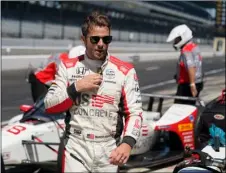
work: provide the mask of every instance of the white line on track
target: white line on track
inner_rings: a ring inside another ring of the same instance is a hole
[[[167,84],[171,84],[175,83],[175,81],[173,78],[172,80],[164,81],[159,83],[147,85],[139,88],[141,89],[139,90],[143,91],[149,89],[158,87],[163,86]],[[208,75],[214,74],[225,71],[225,68],[221,68],[223,69],[217,69],[211,70],[205,73],[205,76]]]
[[[170,80],[162,82],[156,84],[152,84],[141,87],[140,88],[141,92],[142,91],[149,89],[154,88],[168,84],[171,84],[175,82],[174,78],[173,80]]]
[[[3,110],[13,110],[18,109],[19,105],[18,107],[14,106],[8,106],[0,108]]]
[[[212,64],[213,62],[213,60],[211,59],[209,59],[204,62],[207,64]]]
[[[225,68],[221,68],[223,69],[219,69],[211,70],[205,73],[205,75],[209,75],[214,74],[225,71]]]
[[[158,66],[151,66],[149,67],[148,67],[144,70],[148,71],[160,69],[159,68]]]
[[[15,56],[17,55],[2,56],[2,60],[7,60],[22,59],[45,59],[51,55],[52,54],[47,54],[45,55],[21,55]]]

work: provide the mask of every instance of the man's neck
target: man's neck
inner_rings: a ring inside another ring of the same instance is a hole
[[[93,58],[86,53],[88,52],[85,52],[86,57],[90,60],[96,61],[100,61],[104,62],[106,60],[106,56],[104,59],[97,59]]]

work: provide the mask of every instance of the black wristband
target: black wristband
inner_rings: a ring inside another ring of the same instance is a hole
[[[122,143],[126,143],[126,144],[130,145],[131,148],[133,148],[136,143],[136,141],[133,137],[129,136],[125,136],[122,141]]]
[[[70,85],[67,89],[68,96],[74,101],[76,101],[76,98],[80,96],[81,94],[81,93],[76,91],[75,84],[74,83]]]

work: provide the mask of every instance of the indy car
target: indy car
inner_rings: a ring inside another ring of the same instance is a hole
[[[1,158],[5,164],[2,167],[2,173],[5,166],[24,166],[31,165],[35,168],[39,166],[44,163],[48,165],[53,163],[50,161],[54,161],[57,159],[58,147],[61,137],[64,131],[64,127],[65,125],[64,120],[65,114],[58,114],[50,115],[45,113],[44,108],[43,98],[41,98],[33,105],[21,105],[20,109],[23,113],[16,116],[9,120],[7,124],[2,125],[2,153]]]
[[[225,149],[226,145],[225,132],[226,127],[225,116],[225,111],[226,101],[225,103],[226,90],[224,89],[221,95],[207,104],[202,114],[197,119],[197,124],[199,124],[195,130],[196,134],[197,142],[196,150],[191,150],[190,148],[186,148],[185,153],[186,158],[175,167],[174,172],[175,173],[198,172],[196,173],[207,172],[216,172],[214,173],[226,172],[226,156]]]
[[[195,123],[199,113],[200,108],[204,105],[197,99],[197,106],[178,104],[172,104],[163,114],[163,108],[162,110],[164,100],[177,99],[194,100],[194,98],[165,95],[142,94],[143,98],[148,98],[147,108],[144,108],[143,117],[143,124],[140,132],[141,134],[139,139],[131,152],[131,156],[128,162],[120,167],[123,169],[127,169],[137,167],[153,167],[165,163],[176,161],[183,159],[184,153],[184,148],[187,146],[194,150],[196,143],[194,136]],[[44,105],[43,98],[41,98],[33,105],[21,105],[20,109],[23,113],[12,118],[8,123],[8,124],[2,127],[2,159],[5,166],[20,165],[39,165],[56,163],[58,153],[58,149],[65,126],[64,119],[66,113],[55,115],[57,114],[46,114],[44,110]],[[157,109],[153,110],[156,105]]]

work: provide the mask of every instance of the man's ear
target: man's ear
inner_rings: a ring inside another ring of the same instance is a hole
[[[86,45],[86,43],[85,36],[81,35],[81,38],[80,38],[84,45]]]

